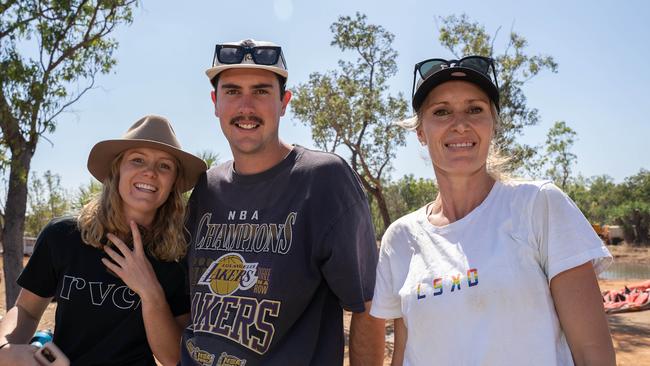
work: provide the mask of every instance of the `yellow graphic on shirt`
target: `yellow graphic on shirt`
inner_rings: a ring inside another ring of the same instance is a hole
[[[217,362],[216,366],[245,366],[246,364],[246,360],[230,355],[224,352],[222,352]]]
[[[189,353],[193,360],[200,364],[206,366],[211,366],[214,360],[214,356],[208,352],[203,350],[196,346],[191,339],[186,342],[186,347]]]
[[[236,253],[229,253],[220,257],[216,260],[212,262],[199,279],[198,284],[208,285],[212,293],[221,296],[229,295],[239,290],[247,290],[254,286],[257,281],[257,269],[258,263],[247,263],[242,256]]]

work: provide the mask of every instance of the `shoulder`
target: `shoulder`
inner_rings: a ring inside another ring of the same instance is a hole
[[[65,216],[63,217],[55,218],[50,221],[42,230],[39,236],[43,236],[45,235],[49,236],[54,235],[68,235],[75,234],[79,232],[78,225],[76,217],[70,216]]]
[[[391,252],[399,249],[399,247],[410,246],[409,243],[417,237],[417,232],[421,227],[422,229],[420,221],[424,214],[425,207],[422,208],[403,216],[393,222],[386,230],[382,238],[382,251]]]
[[[548,198],[567,198],[567,195],[551,181],[545,180],[536,181],[510,180],[511,181],[502,182],[502,184],[509,193],[515,195],[537,198],[543,197]]]
[[[200,177],[199,182],[204,181],[213,182],[222,179],[226,176],[226,173],[232,171],[233,161],[231,160],[224,162],[210,168]]]
[[[334,173],[338,172],[343,173],[353,173],[351,168],[344,159],[336,154],[322,151],[308,149],[298,145],[294,147],[297,153],[296,159],[298,163],[297,166],[300,169],[308,170],[312,172],[321,173]]]
[[[212,189],[220,184],[225,180],[228,175],[226,173],[232,170],[233,161],[231,160],[224,163],[219,164],[210,168],[205,172],[200,175],[196,183],[192,192],[192,196],[196,196],[197,194],[201,194]]]
[[[551,181],[545,180],[534,181],[530,180],[508,180],[499,182],[496,184],[500,184],[501,192],[501,199],[507,199],[512,205],[531,204],[542,197],[551,196],[565,196],[563,192],[554,184]]]
[[[562,212],[566,212],[578,210],[576,205],[566,193],[550,181],[511,181],[503,183],[505,195],[500,197],[500,202],[507,202],[514,212],[523,215],[530,216],[534,218],[546,217],[550,213],[559,216]]]
[[[333,153],[311,150],[300,146],[296,146],[296,162],[291,174],[301,179],[305,179],[316,187],[320,187],[330,192],[338,192],[342,194],[346,192],[353,192],[357,196],[361,196],[365,197],[361,181],[357,174],[348,164],[343,158]]]
[[[81,234],[78,226],[76,217],[68,217],[53,218],[40,232],[36,240],[35,249],[48,247],[57,252],[68,245],[73,242],[81,242]]]
[[[545,180],[520,180],[512,179],[499,182],[505,191],[511,194],[530,195],[534,195],[539,194],[540,191],[553,187],[557,188],[551,181]]]

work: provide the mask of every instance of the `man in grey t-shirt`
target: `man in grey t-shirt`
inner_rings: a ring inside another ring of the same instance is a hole
[[[200,179],[190,199],[187,228],[191,236],[187,260],[189,270],[192,320],[183,337],[181,364],[186,365],[342,365],[344,348],[342,309],[353,311],[350,333],[350,364],[355,365],[382,365],[384,350],[384,322],[368,315],[374,287],[377,250],[367,201],[357,176],[339,156],[285,144],[278,136],[278,126],[291,97],[285,86],[288,74],[281,48],[269,42],[245,41],[217,45],[212,67],[206,72],[214,88],[212,98],[222,131],[229,143],[234,159],[210,170]]]

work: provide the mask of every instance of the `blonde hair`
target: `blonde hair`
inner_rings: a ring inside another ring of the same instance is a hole
[[[132,234],[123,212],[123,202],[119,192],[119,169],[124,153],[121,153],[112,161],[110,175],[104,180],[101,195],[95,197],[81,209],[77,220],[83,242],[97,248],[101,248],[105,245],[110,245],[106,238],[106,233],[112,233],[127,243],[132,243]],[[186,252],[186,242],[183,231],[184,227],[185,207],[182,195],[183,178],[182,167],[177,161],[177,176],[169,196],[163,205],[159,207],[150,231],[139,226],[145,250],[156,259],[163,261],[178,261]]]
[[[502,121],[495,105],[491,100],[490,105],[490,110],[493,117],[494,128],[493,131],[493,136],[490,142],[488,154],[486,161],[486,170],[491,177],[498,181],[506,180],[510,178],[509,165],[510,159],[502,154],[500,149],[497,145],[494,137],[502,126]],[[414,116],[396,122],[397,125],[411,131],[415,131],[420,127],[422,118],[421,113],[422,107]]]

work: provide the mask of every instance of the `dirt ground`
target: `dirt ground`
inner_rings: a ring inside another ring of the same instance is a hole
[[[650,366],[650,310],[646,311],[609,315],[608,319],[617,357],[617,365],[622,366]],[[650,246],[641,248],[624,245],[608,247],[617,262],[626,263],[638,263],[650,265]],[[619,289],[627,285],[644,279],[629,279],[627,280],[599,280],[600,290]],[[39,325],[39,329],[53,329],[56,304],[52,303],[48,307]],[[4,286],[0,284],[0,316],[5,314],[5,292]],[[388,341],[386,345],[386,356],[384,365],[390,365],[390,359],[392,352],[392,342]],[[345,333],[347,338],[349,328],[350,314],[345,313]],[[389,340],[392,335],[392,327],[388,323],[386,332]],[[0,276],[2,276],[2,264],[0,260]],[[345,366],[349,365],[346,359]]]

